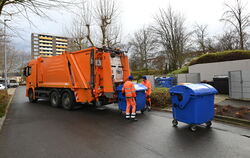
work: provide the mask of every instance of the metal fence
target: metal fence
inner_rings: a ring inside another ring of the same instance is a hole
[[[229,94],[230,98],[237,99],[244,99],[249,100],[250,98],[250,71],[245,71],[239,70],[237,71],[230,71],[229,74]]]

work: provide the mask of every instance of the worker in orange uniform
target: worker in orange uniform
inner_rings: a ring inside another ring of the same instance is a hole
[[[130,118],[136,121],[137,120],[136,117],[136,103],[135,99],[136,95],[136,91],[134,85],[132,81],[134,79],[133,76],[129,76],[128,80],[125,82],[122,90],[123,94],[125,94],[126,98],[126,105],[127,103],[126,110],[126,119],[130,119]],[[131,106],[132,108],[132,113],[131,110]]]
[[[152,86],[150,81],[146,79],[148,78],[145,76],[141,77],[143,78],[143,80],[141,84],[142,84],[146,87],[147,87],[146,95],[147,103],[147,108],[149,112],[151,109],[151,100]]]

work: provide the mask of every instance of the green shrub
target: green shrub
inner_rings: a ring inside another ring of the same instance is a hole
[[[167,88],[156,88],[152,91],[151,98],[152,106],[155,107],[160,107],[162,108],[167,106],[171,104],[171,100],[169,92],[169,89]]]
[[[189,65],[191,66],[192,65],[206,63],[221,62],[226,61],[241,60],[246,59],[250,59],[250,51],[248,50],[230,50],[232,51],[228,51],[212,53],[205,54],[191,61]]]
[[[4,117],[6,107],[8,102],[9,98],[8,94],[6,90],[0,90],[0,119],[3,115]]]
[[[168,75],[175,74],[189,73],[188,72],[188,66],[185,66],[181,68],[176,70],[169,73]]]

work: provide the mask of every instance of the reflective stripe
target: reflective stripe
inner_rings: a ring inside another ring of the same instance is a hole
[[[124,92],[127,94],[131,94],[133,92]]]
[[[130,90],[132,88],[125,88],[126,90]]]
[[[131,118],[135,118],[135,116],[133,115],[131,115]]]
[[[130,118],[130,113],[126,113],[126,118]]]

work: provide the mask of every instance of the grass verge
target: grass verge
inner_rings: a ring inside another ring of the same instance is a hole
[[[5,114],[7,105],[10,98],[10,97],[7,92],[6,90],[0,90],[0,118],[4,116]]]

